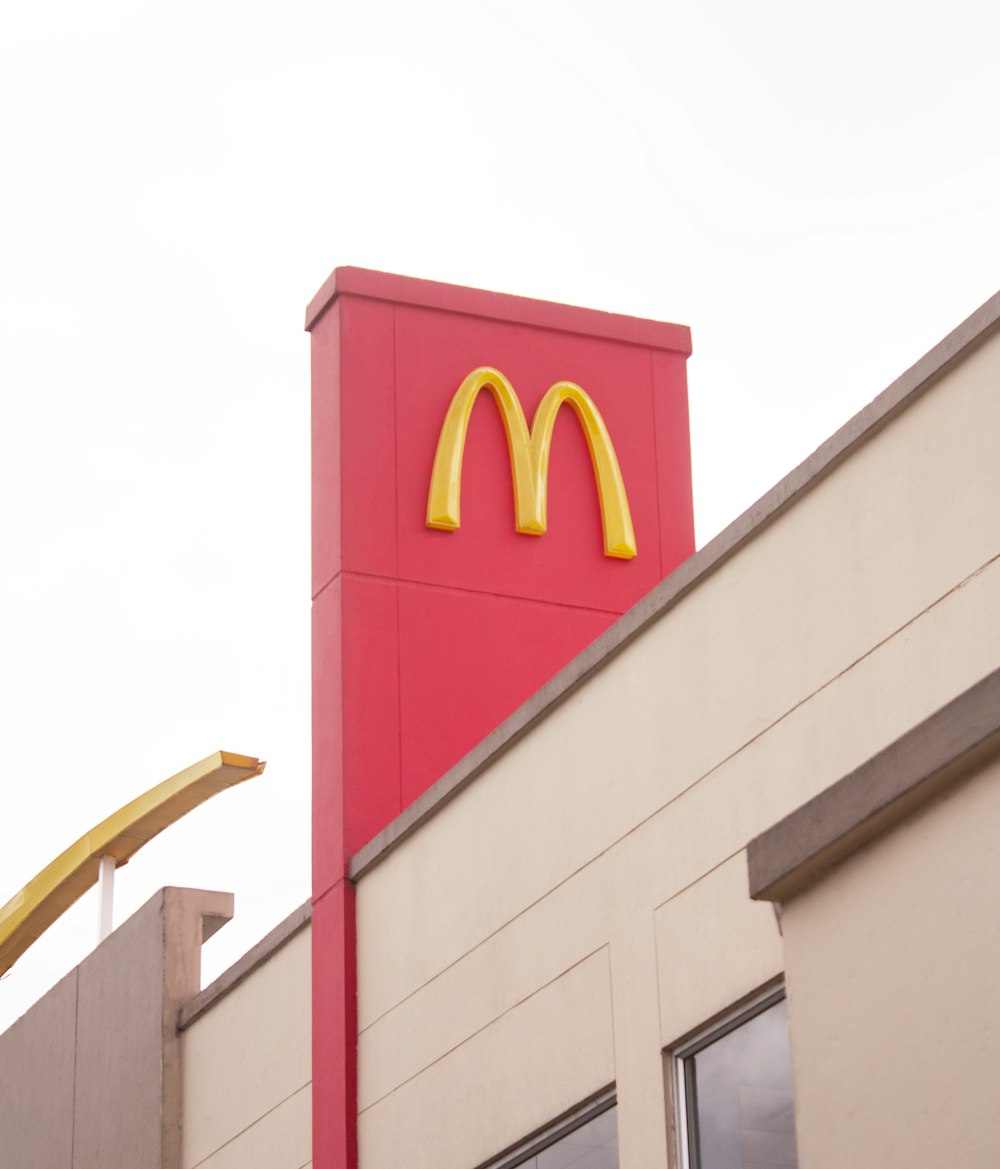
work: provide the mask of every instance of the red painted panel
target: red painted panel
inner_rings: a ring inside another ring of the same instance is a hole
[[[313,895],[324,892],[344,876],[347,859],[401,811],[399,773],[399,674],[397,586],[391,582],[344,573],[319,594],[313,604],[313,784]]]
[[[403,807],[408,805],[576,655],[614,620],[614,615],[591,610],[569,609],[541,602],[426,586],[402,586],[400,592],[400,726],[403,755]],[[446,651],[442,647],[442,635],[447,637]]]
[[[312,910],[313,1114],[313,1165],[327,1169],[353,1169],[357,1164],[357,1012],[355,890],[349,881],[343,880],[322,897],[314,900]]]
[[[313,751],[312,850],[313,898],[320,896],[344,877],[346,852],[344,844],[343,757],[343,693],[344,683],[342,633],[342,585],[339,577],[326,587],[312,603],[312,703]],[[354,683],[348,679],[349,689]]]
[[[350,857],[403,810],[400,800],[399,677],[397,584],[345,573],[344,578],[343,674],[344,763],[343,794],[345,813],[345,860]]]
[[[312,446],[312,593],[313,597],[340,572],[342,541],[340,514],[341,473],[340,448],[340,304],[334,304],[314,332],[311,339],[312,393],[311,418]]]
[[[659,351],[651,354],[653,374],[653,415],[656,439],[657,475],[661,500],[660,515],[661,577],[665,577],[694,551],[694,521],[691,485],[692,477],[685,356]]]
[[[661,579],[655,437],[648,410],[636,412],[636,399],[648,404],[651,388],[650,352],[635,346],[402,306],[396,313],[399,436],[399,541],[401,574],[408,579],[623,612]],[[427,493],[439,432],[451,399],[466,374],[482,364],[496,367],[512,382],[530,423],[539,400],[554,381],[575,380],[594,399],[612,436],[628,494],[640,554],[630,562],[604,557],[598,497],[589,453],[576,417],[568,407],[560,411],[553,438],[549,480],[549,530],[540,538],[515,532],[512,482],[506,438],[490,394],[482,392],[474,409],[463,463],[461,528],[456,532],[429,531],[425,526]]]
[[[665,348],[687,355],[691,353],[690,330],[685,326],[518,296],[352,267],[340,267],[331,274],[307,307],[305,329],[310,332],[339,296],[355,296],[383,300],[393,304],[409,304],[500,321],[528,324],[550,330],[611,339],[650,348]]]
[[[347,299],[339,302],[341,323],[341,482],[343,541],[342,554],[344,570],[394,577],[397,570],[395,452],[394,311],[392,306],[376,302]]]

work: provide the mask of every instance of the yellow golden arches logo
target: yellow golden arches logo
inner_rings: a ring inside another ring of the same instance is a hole
[[[105,861],[112,871],[126,863],[142,846],[194,808],[225,789],[262,773],[266,764],[256,758],[220,751],[157,785],[119,809],[70,846],[0,908],[0,975],[4,974],[33,943],[97,881]]]
[[[507,378],[495,368],[479,367],[465,377],[448,408],[439,437],[428,496],[427,527],[452,531],[460,527],[460,501],[462,462],[471,413],[478,394],[484,388],[490,391],[499,409],[507,437],[514,486],[516,531],[540,536],[547,528],[547,477],[553,430],[557,413],[564,402],[572,408],[583,429],[592,460],[602,516],[605,555],[625,559],[635,557],[637,548],[626,490],[610,434],[594,402],[580,386],[564,380],[551,385],[537,407],[530,431],[519,398]]]

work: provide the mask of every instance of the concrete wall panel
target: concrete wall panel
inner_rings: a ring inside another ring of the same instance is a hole
[[[782,943],[772,905],[748,901],[745,855],[741,852],[658,908],[655,914],[661,1046],[666,1048],[783,972]]]
[[[684,790],[619,840],[630,853],[618,880],[639,886],[651,910],[724,860],[739,852],[748,840],[854,767],[986,673],[1000,658],[1000,622],[990,619],[1000,584],[1000,562],[994,560],[873,650],[709,772],[676,782]],[[517,919],[584,866],[616,843],[593,838],[598,826],[606,833],[614,798],[611,778],[598,762],[565,770],[552,751],[529,749],[534,739],[514,747],[483,780],[466,790],[418,834],[364,878],[359,887],[360,1014],[363,1029]],[[585,738],[602,713],[597,702],[574,721],[557,723],[567,738]],[[650,783],[646,761],[624,750],[615,775]],[[526,794],[544,786],[553,794],[547,816],[532,816],[522,802]],[[592,816],[582,844],[571,839],[576,826],[571,810],[586,801]],[[635,696],[633,719],[655,718],[654,698]],[[679,764],[668,751],[657,764],[659,775],[670,778]],[[574,854],[562,873],[552,872],[553,856]],[[386,928],[365,930],[368,915]],[[649,688],[655,692],[656,673],[645,673]],[[571,700],[550,719],[575,709]],[[599,816],[602,792],[610,812]],[[685,720],[671,716],[671,723],[681,729]]]
[[[311,1085],[307,1084],[281,1103],[266,1112],[197,1164],[198,1169],[307,1169],[311,1164],[311,1138],[312,1126]]]
[[[70,1169],[72,1162],[77,975],[74,969],[0,1037],[0,1162],[8,1169]]]
[[[803,1165],[811,1169],[848,1165],[961,1165],[976,1169],[993,1169],[1000,1146],[1000,1116],[993,1105],[1000,1076],[1000,1002],[996,993],[1000,946],[1000,850],[996,839],[1000,815],[1000,764],[995,763],[843,862],[823,881],[785,904],[783,914],[799,1142]]]
[[[106,1169],[119,1166],[179,1169],[181,1117],[179,1038],[176,1025],[181,1004],[199,990],[201,942],[232,916],[232,895],[190,889],[164,888],[100,944],[57,988],[0,1038],[0,1075],[16,1077],[7,1105],[0,1102],[0,1163],[6,1169]],[[50,1065],[39,1055],[51,1055],[52,1091],[45,1087]],[[67,1140],[67,1076],[71,1101]]]
[[[108,1164],[160,1166],[161,1069],[164,1025],[162,1003],[164,950],[162,928],[150,919],[164,911],[154,900],[121,926],[79,968],[77,1038],[76,1113],[81,1122],[76,1133],[73,1169],[107,1169]],[[159,944],[148,944],[151,933]]]
[[[615,1079],[609,968],[607,951],[599,951],[559,977],[373,1106],[362,1112],[359,1121],[360,1164],[367,1169],[469,1169],[609,1084]]]
[[[608,942],[613,916],[613,891],[608,868],[595,863],[542,899],[531,913],[520,914],[362,1031],[359,1053],[359,1108],[365,1109],[434,1062]],[[364,999],[364,983],[359,990]]]
[[[187,1027],[182,1036],[184,1121],[182,1165],[187,1169],[207,1163],[214,1167],[221,1150],[230,1149],[218,1164],[228,1166],[233,1147],[248,1158],[246,1165],[265,1164],[271,1136],[300,1113],[310,1094],[302,1091],[311,1081],[311,932],[303,929]],[[302,1139],[292,1144],[294,1169],[310,1156],[311,1131],[307,1122]],[[261,1128],[262,1119],[278,1108],[283,1115]],[[285,1167],[285,1160],[272,1162]]]

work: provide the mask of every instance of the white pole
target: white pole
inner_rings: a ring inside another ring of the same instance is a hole
[[[114,879],[116,864],[115,857],[108,855],[102,855],[99,861],[98,890],[99,911],[98,926],[98,942],[102,941],[112,932]]]

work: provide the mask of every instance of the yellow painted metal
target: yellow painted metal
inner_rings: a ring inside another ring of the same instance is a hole
[[[251,757],[220,751],[151,788],[94,827],[42,870],[0,909],[0,974],[5,973],[36,939],[97,882],[100,857],[114,856],[117,867],[126,863],[141,847],[188,812],[221,791],[262,773],[266,763]]]
[[[629,560],[636,555],[637,547],[625,486],[610,434],[594,402],[580,386],[564,380],[552,385],[537,406],[530,432],[519,398],[507,378],[497,369],[482,366],[472,371],[462,382],[447,411],[438,441],[428,497],[427,527],[452,531],[460,527],[460,498],[463,455],[472,409],[480,391],[487,388],[498,406],[507,436],[514,486],[516,531],[536,535],[544,534],[547,524],[547,481],[550,450],[556,415],[563,404],[571,406],[583,429],[593,464],[603,523],[605,555]]]

